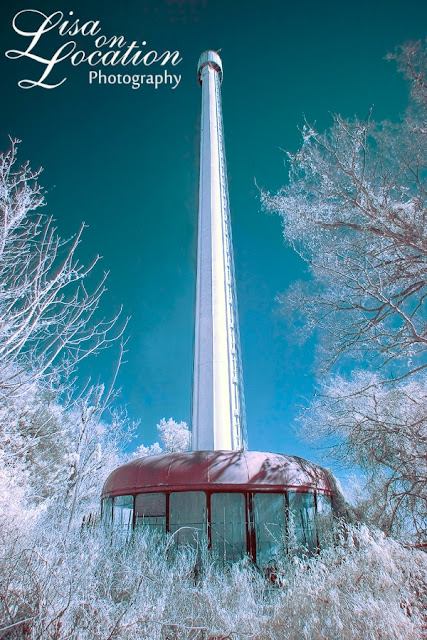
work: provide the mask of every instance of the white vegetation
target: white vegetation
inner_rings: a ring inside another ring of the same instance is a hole
[[[163,417],[157,427],[160,435],[165,447],[166,452],[174,453],[172,452],[188,451],[190,448],[191,438],[191,434],[186,423],[182,421],[178,423],[170,417],[168,421]]]
[[[114,337],[115,318],[105,322],[96,318],[104,280],[89,294],[83,283],[91,270],[80,265],[75,254],[82,234],[65,243],[57,236],[50,220],[36,212],[44,202],[30,167],[16,168],[16,145],[13,141],[11,151],[0,158],[0,638],[38,640],[123,640],[140,639],[236,640],[240,638],[290,640],[321,638],[328,640],[419,640],[427,628],[422,606],[426,596],[426,554],[366,528],[339,525],[334,545],[314,558],[285,556],[279,560],[274,585],[247,561],[225,570],[217,566],[206,550],[172,552],[174,540],[148,539],[141,530],[124,540],[128,532],[106,532],[99,524],[99,492],[108,473],[123,461],[123,446],[134,430],[124,413],[110,411],[113,389],[90,384],[78,394],[73,387],[73,371],[82,358],[107,345]],[[399,527],[421,532],[422,455],[425,399],[420,381],[423,327],[420,320],[422,256],[417,232],[422,198],[419,166],[411,164],[421,127],[414,115],[397,128],[395,154],[383,158],[391,133],[386,126],[373,128],[378,145],[367,154],[363,171],[358,163],[368,140],[356,132],[372,124],[337,122],[330,138],[309,131],[303,151],[343,159],[345,172],[336,159],[335,170],[349,177],[337,199],[352,193],[347,210],[326,197],[331,181],[317,179],[313,163],[300,170],[311,172],[309,183],[293,181],[288,215],[306,217],[296,240],[323,291],[318,301],[307,295],[307,313],[334,337],[328,357],[359,353],[383,364],[377,371],[362,370],[350,376],[337,373],[325,386],[325,399],[315,404],[320,434],[339,438],[335,451],[344,461],[359,462],[370,474],[373,493],[365,513],[389,532]],[[166,451],[187,450],[191,444],[187,424],[164,419],[157,425]],[[396,186],[406,175],[404,187],[391,186],[386,200],[380,181],[371,187],[375,167],[389,167],[386,173]],[[406,126],[414,134],[408,147],[407,164],[395,173]],[[319,219],[310,198],[324,204],[324,218]],[[158,442],[150,448],[140,447],[138,455],[161,452]],[[303,152],[294,159],[295,176],[305,161]],[[384,208],[371,210],[372,198],[381,196]],[[350,207],[354,208],[359,228],[351,228]],[[316,187],[310,197],[302,192],[314,179]],[[340,253],[328,251],[332,233]],[[374,232],[377,226],[394,231],[390,236]],[[283,194],[274,201],[280,208],[289,195]],[[361,187],[350,190],[354,176],[358,176]],[[353,149],[354,160],[348,164],[347,149]],[[339,281],[345,298],[337,297]],[[419,87],[413,92],[419,103]],[[406,52],[398,59],[404,65]]]
[[[75,255],[81,240],[84,224],[75,236],[65,241],[57,235],[52,219],[37,212],[44,204],[40,187],[37,183],[40,171],[32,172],[27,164],[20,168],[16,167],[17,140],[12,140],[11,150],[0,156],[0,318],[0,393],[9,397],[34,380],[55,381],[60,375],[65,379],[71,375],[79,362],[90,354],[97,352],[118,336],[123,330],[113,333],[117,325],[118,315],[109,320],[94,318],[104,289],[106,273],[90,293],[84,284],[98,260],[98,255],[89,267],[82,266]]]
[[[247,562],[235,565],[227,571],[217,567],[207,553],[202,551],[202,569],[196,574],[194,569],[198,553],[189,549],[178,554],[170,552],[173,541],[151,539],[139,531],[125,544],[121,536],[112,536],[93,524],[68,532],[55,520],[40,516],[28,528],[12,533],[8,544],[1,548],[5,570],[0,573],[2,620],[0,634],[14,627],[22,638],[107,640],[160,639],[210,640],[251,638],[255,640],[311,640],[315,638],[353,640],[419,640],[423,633],[422,599],[426,589],[426,555],[420,551],[407,549],[382,534],[371,534],[366,527],[342,529],[340,543],[334,548],[325,550],[316,558],[284,558],[273,584]]]
[[[132,454],[132,458],[139,458],[147,456],[156,455],[163,453],[163,450],[158,442],[156,442],[148,447],[143,444],[139,445],[136,449]]]
[[[105,278],[89,294],[83,282],[89,276],[96,261],[87,269],[79,264],[76,253],[81,237],[82,227],[74,238],[64,242],[56,233],[51,220],[38,211],[43,204],[43,196],[36,180],[40,172],[32,172],[27,164],[19,168],[16,163],[17,141],[13,139],[10,151],[0,155],[0,530],[2,553],[1,574],[8,575],[8,556],[19,539],[37,547],[36,538],[26,538],[31,532],[48,528],[53,521],[59,529],[73,531],[98,503],[99,489],[105,477],[121,460],[120,446],[129,439],[133,429],[125,414],[110,410],[117,364],[112,367],[112,384],[107,390],[101,385],[88,385],[79,391],[73,383],[76,367],[82,360],[121,336],[123,328],[115,330],[117,316],[108,322],[95,318]],[[11,615],[3,606],[0,616],[1,623]],[[121,343],[118,363],[124,350]]]
[[[190,450],[191,438],[191,433],[186,422],[182,421],[178,424],[172,417],[167,420],[163,417],[157,427],[158,432],[165,449],[163,449],[158,441],[148,447],[142,444],[138,446],[132,457],[138,458],[150,455],[157,455],[165,452],[170,453],[186,451]]]
[[[426,542],[427,478],[425,463],[427,436],[425,376],[427,339],[426,300],[427,245],[426,241],[427,91],[426,45],[420,42],[404,45],[394,57],[410,84],[410,104],[402,121],[374,123],[370,113],[366,121],[333,116],[333,127],[321,134],[308,124],[303,127],[303,144],[297,154],[288,154],[290,168],[288,185],[274,197],[263,193],[265,207],[280,212],[285,238],[306,262],[311,278],[295,284],[282,298],[285,307],[293,311],[292,322],[301,328],[302,340],[313,334],[319,345],[317,368],[320,383],[317,396],[302,416],[303,431],[310,440],[325,442],[333,456],[351,466],[357,463],[365,472],[370,498],[365,506],[367,518],[387,532],[401,535],[403,539]]]

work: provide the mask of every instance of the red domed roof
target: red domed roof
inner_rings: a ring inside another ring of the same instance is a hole
[[[304,490],[315,489],[332,494],[333,489],[326,471],[313,463],[298,457],[279,454],[251,451],[192,451],[149,456],[134,460],[114,470],[107,479],[103,487],[102,498],[119,495],[134,494],[146,491],[158,491],[163,489],[171,491],[196,490],[234,490],[257,491],[261,490],[280,491],[290,488]]]

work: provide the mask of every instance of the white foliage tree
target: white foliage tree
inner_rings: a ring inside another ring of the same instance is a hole
[[[161,438],[164,444],[166,451],[171,453],[189,450],[191,441],[191,434],[186,422],[182,421],[178,423],[172,418],[166,419],[162,418],[157,426]]]
[[[353,373],[351,378],[337,374],[322,385],[322,396],[317,398],[303,416],[302,425],[304,435],[311,441],[314,435],[328,444],[334,458],[348,467],[357,464],[365,471],[368,496],[359,501],[359,513],[380,526],[387,533],[412,534],[416,540],[422,542],[425,536],[426,456],[427,433],[426,429],[427,397],[426,387],[416,380],[404,381],[397,385],[385,385],[378,374],[359,370]]]
[[[101,386],[90,387],[68,406],[64,405],[58,394],[48,394],[44,389],[35,384],[22,395],[15,397],[7,405],[0,405],[0,530],[9,545],[22,534],[22,529],[29,520],[45,519],[54,522],[57,530],[79,528],[83,519],[98,513],[100,489],[106,477],[123,459],[121,452],[133,433],[135,424],[129,421],[125,413],[115,410],[109,412],[107,394]]]
[[[66,495],[60,496],[67,509],[68,527],[70,529],[78,513],[80,521],[83,515],[88,515],[93,511],[98,512],[100,490],[107,475],[123,461],[122,453],[124,447],[132,438],[137,425],[134,421],[129,420],[125,410],[121,409],[113,409],[109,406],[110,397],[102,385],[96,385],[85,391],[66,412],[71,444],[67,450],[66,459],[69,472],[65,487]],[[108,420],[104,419],[107,412]]]
[[[420,42],[406,44],[394,57],[410,82],[411,99],[407,114],[400,123],[375,123],[370,114],[366,121],[333,116],[333,126],[323,134],[307,123],[302,129],[303,142],[299,152],[288,155],[290,167],[288,184],[275,196],[263,193],[264,206],[281,214],[285,237],[307,264],[311,279],[295,284],[282,299],[301,328],[301,336],[315,335],[320,346],[317,365],[321,380],[318,398],[303,418],[306,433],[314,440],[327,436],[333,453],[350,464],[358,463],[365,469],[379,505],[376,520],[387,532],[413,534],[420,542],[427,531],[421,524],[427,505],[427,475],[421,457],[426,454],[427,423],[425,395],[425,378],[427,338],[426,308],[427,290],[426,198],[427,134],[427,84],[426,45]],[[335,373],[329,380],[325,374],[328,370]],[[372,483],[373,472],[381,482]]]
[[[164,450],[158,441],[148,447],[143,444],[138,446],[136,450],[132,455],[133,458],[155,455],[165,452],[170,453],[185,451],[190,450],[191,440],[191,433],[186,422],[182,421],[178,423],[172,418],[166,419],[162,418],[158,424],[157,428]]]
[[[25,384],[38,380],[55,380],[59,376],[68,377],[82,359],[104,347],[122,332],[123,327],[113,335],[118,319],[117,315],[109,320],[95,318],[107,274],[103,275],[90,293],[84,283],[98,261],[98,255],[88,267],[81,265],[76,255],[84,227],[83,223],[75,236],[68,240],[60,239],[51,219],[38,212],[44,204],[42,191],[37,181],[41,171],[32,172],[28,163],[17,167],[17,140],[12,140],[10,151],[0,154],[0,318],[0,394],[9,398]]]
[[[145,444],[140,444],[137,448],[132,454],[132,458],[139,458],[147,456],[157,455],[162,454],[163,450],[158,442],[153,443],[155,444],[148,446],[143,445]]]
[[[105,475],[118,462],[120,447],[129,437],[133,427],[125,415],[115,411],[107,417],[114,396],[113,387],[124,347],[122,341],[108,390],[101,385],[89,386],[77,393],[73,387],[73,374],[81,360],[107,346],[122,335],[124,327],[118,329],[116,316],[109,320],[99,319],[98,306],[104,289],[105,273],[90,293],[85,284],[99,257],[88,268],[81,265],[76,255],[84,225],[73,238],[64,241],[57,233],[52,220],[39,211],[44,204],[42,192],[37,182],[40,172],[32,172],[27,163],[20,168],[17,164],[17,140],[12,140],[10,151],[0,155],[0,473],[2,480],[0,503],[10,506],[0,513],[1,524],[13,529],[11,513],[48,510],[59,526],[63,521],[70,527],[81,521],[82,515],[98,508],[100,486]]]

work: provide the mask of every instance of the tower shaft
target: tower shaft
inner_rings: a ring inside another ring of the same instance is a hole
[[[192,439],[193,450],[217,450],[221,449],[238,450],[246,447],[246,427],[237,307],[226,165],[223,132],[220,88],[222,77],[222,65],[220,57],[215,52],[207,51],[200,58],[198,68],[199,80],[202,86],[202,106],[201,129],[197,272],[193,393]]]

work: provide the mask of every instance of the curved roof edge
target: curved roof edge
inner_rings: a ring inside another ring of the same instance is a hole
[[[222,451],[195,451],[155,455],[133,460],[115,469],[106,480],[102,493],[102,498],[110,496],[140,493],[146,491],[173,490],[258,490],[273,491],[289,489],[302,490],[317,490],[331,494],[335,491],[328,472],[318,465],[299,457],[273,453],[250,451]]]

